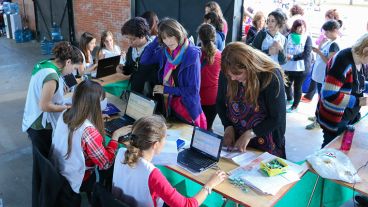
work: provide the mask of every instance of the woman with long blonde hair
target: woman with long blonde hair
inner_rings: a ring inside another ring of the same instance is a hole
[[[279,65],[262,52],[240,42],[234,42],[225,47],[222,53],[221,64],[222,73],[220,77],[217,101],[217,111],[223,124],[225,129],[224,138],[224,145],[234,149],[244,152],[248,145],[255,148],[265,151],[286,159],[285,150],[285,137],[284,137],[286,121],[285,96],[284,87],[285,79]]]

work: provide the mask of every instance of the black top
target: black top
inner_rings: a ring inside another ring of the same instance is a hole
[[[249,29],[247,34],[246,37],[245,43],[249,45],[252,43],[257,33],[258,32],[256,27],[252,26]]]
[[[280,146],[285,143],[285,137],[284,137],[286,125],[286,117],[285,86],[279,69],[276,69],[275,75],[268,86],[260,92],[258,102],[263,102],[266,111],[267,117],[261,122],[256,126],[253,129],[254,132],[258,137],[266,135],[272,132],[273,138],[276,144]],[[220,73],[216,108],[222,123],[225,127],[232,126],[232,122],[228,119],[227,112],[227,96],[226,98],[227,90],[227,80],[223,72]]]
[[[126,75],[131,75],[129,82],[131,86],[131,90],[139,93],[143,94],[144,86],[146,82],[149,82],[151,86],[155,85],[158,81],[157,74],[158,65],[157,64],[147,65],[140,64],[140,58],[141,56],[133,60],[132,53],[132,47],[130,47],[126,55],[126,60],[125,64],[123,68],[123,73]],[[143,50],[142,55],[144,52]]]

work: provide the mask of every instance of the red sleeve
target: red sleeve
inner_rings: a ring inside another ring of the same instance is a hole
[[[110,167],[113,163],[115,155],[115,153],[118,147],[118,145],[117,141],[113,140],[112,139],[106,147],[106,149],[103,145],[103,138],[96,128],[92,127],[87,127],[84,131],[82,135],[82,145],[84,152],[85,158],[87,161],[91,161],[101,169],[106,169]]]
[[[182,195],[174,188],[171,185],[168,181],[158,169],[156,167],[151,173],[148,180],[148,184],[149,186],[150,192],[154,201],[158,198],[161,198],[166,204],[170,206],[181,207],[198,207],[198,203],[196,199],[194,198],[189,198],[185,197]]]

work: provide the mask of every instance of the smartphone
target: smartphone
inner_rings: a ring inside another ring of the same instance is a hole
[[[125,135],[118,138],[118,142],[121,143],[122,143],[126,142],[130,140],[130,137],[131,133],[129,133]]]
[[[184,147],[185,145],[185,140],[179,139],[177,139],[176,142],[177,146],[177,150],[178,150]]]

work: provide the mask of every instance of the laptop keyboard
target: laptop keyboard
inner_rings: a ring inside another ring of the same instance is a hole
[[[110,134],[111,134],[116,130],[126,125],[126,121],[120,118],[116,118],[118,119],[115,119],[105,122],[104,127],[105,125],[105,131]]]
[[[205,168],[213,164],[215,161],[209,158],[204,157],[202,154],[189,150],[187,150],[180,153],[179,152],[179,156],[181,156],[180,163],[181,163],[187,166],[194,166],[192,167],[198,169],[202,168]]]

